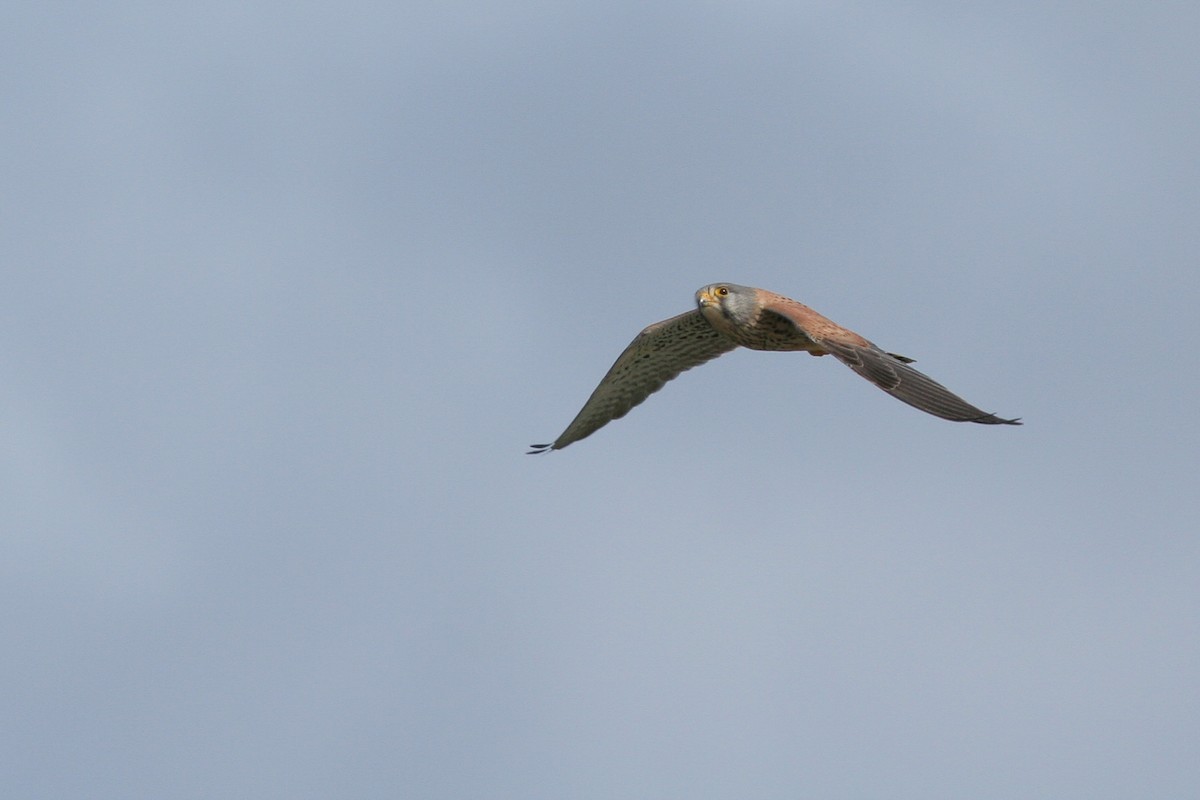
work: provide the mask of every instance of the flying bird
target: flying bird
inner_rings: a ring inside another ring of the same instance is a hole
[[[719,282],[704,287],[696,293],[696,309],[646,327],[621,354],[568,427],[553,443],[531,445],[530,455],[558,450],[586,437],[613,420],[623,416],[680,373],[739,347],[770,351],[804,351],[813,356],[831,355],[890,395],[918,409],[947,420],[985,424],[1021,425],[1020,419],[1004,419],[972,405],[911,366],[913,359],[884,351],[859,334],[837,324],[802,303],[765,290]]]

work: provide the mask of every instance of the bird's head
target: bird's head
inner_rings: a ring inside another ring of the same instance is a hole
[[[760,309],[756,292],[753,288],[727,283],[716,283],[701,288],[696,294],[696,301],[700,311],[713,324],[720,329],[722,324],[734,323],[738,325],[749,325],[753,323]]]

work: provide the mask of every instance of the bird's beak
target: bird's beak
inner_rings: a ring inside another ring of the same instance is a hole
[[[705,290],[698,293],[697,298],[698,304],[702,307],[717,305],[715,298],[711,295],[711,290]]]

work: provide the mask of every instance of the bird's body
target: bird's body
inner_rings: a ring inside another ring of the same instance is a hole
[[[831,335],[839,335],[861,345],[870,344],[864,338],[836,324],[801,303],[771,292],[725,284],[726,295],[716,295],[718,287],[708,287],[697,294],[698,311],[716,330],[738,345],[755,350],[786,351],[807,351],[814,355],[825,355],[816,342]],[[786,310],[788,315],[781,314],[780,310]]]
[[[697,309],[647,327],[640,333],[615,362],[572,423],[553,443],[534,445],[531,454],[561,449],[625,414],[680,373],[738,347],[771,351],[805,351],[814,356],[832,355],[895,398],[942,419],[990,424],[1020,424],[1020,420],[1000,418],[973,406],[912,367],[912,359],[885,352],[864,337],[837,324],[803,304],[783,296],[760,289],[724,283],[708,285],[696,293]]]

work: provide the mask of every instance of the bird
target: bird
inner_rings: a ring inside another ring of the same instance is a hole
[[[887,352],[859,334],[836,323],[803,304],[774,292],[730,283],[712,283],[695,293],[696,309],[653,324],[641,331],[616,360],[572,422],[554,442],[531,445],[528,454],[541,454],[562,449],[585,438],[613,420],[621,418],[679,374],[739,347],[767,351],[804,351],[813,356],[830,355],[890,395],[918,409],[946,420],[993,425],[1022,425],[1020,418],[1006,419],[977,408],[910,365],[915,359]]]

